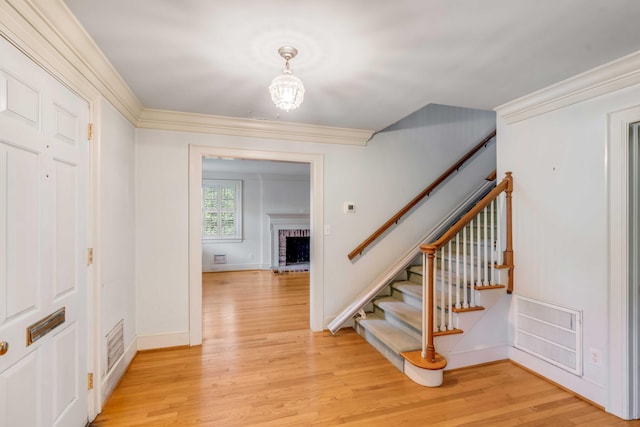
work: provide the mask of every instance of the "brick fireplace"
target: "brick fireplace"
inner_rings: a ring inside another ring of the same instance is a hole
[[[304,259],[304,254],[305,248],[308,252],[310,233],[310,218],[308,214],[268,214],[271,234],[271,268],[278,271],[287,270],[308,269],[309,261],[308,253],[306,262]],[[287,248],[291,251],[296,251],[295,257],[290,253],[288,258],[287,253]]]

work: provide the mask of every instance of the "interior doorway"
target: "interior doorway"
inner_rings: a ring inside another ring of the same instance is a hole
[[[640,419],[640,326],[638,322],[640,318],[639,260],[640,248],[640,212],[638,191],[640,190],[640,150],[639,146],[640,106],[609,114],[609,129],[605,157],[606,161],[608,188],[608,269],[609,279],[608,317],[607,390],[607,399],[606,410],[624,419]]]
[[[310,163],[206,157],[203,161],[203,180],[202,184],[203,206],[203,228],[202,251],[203,272],[241,271],[245,270],[308,271],[310,267],[309,257],[310,211]],[[306,239],[306,245],[298,239]]]
[[[324,249],[323,228],[323,156],[320,154],[262,151],[238,148],[191,146],[189,168],[189,327],[190,345],[198,345],[202,343],[202,215],[201,197],[203,173],[202,166],[203,159],[208,157],[234,159],[261,160],[304,163],[309,164],[309,226],[311,235],[309,277],[310,298],[309,323],[312,331],[321,331],[324,326],[323,301],[323,253]]]

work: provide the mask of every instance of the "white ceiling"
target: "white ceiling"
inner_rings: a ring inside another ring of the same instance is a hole
[[[234,0],[64,0],[145,107],[235,117],[274,120],[379,131],[431,102],[472,108],[489,109],[640,49],[640,0]],[[306,84],[305,102],[300,108],[287,113],[276,109],[266,88],[284,66],[276,49],[283,45],[294,45],[300,53],[291,63],[292,71]]]

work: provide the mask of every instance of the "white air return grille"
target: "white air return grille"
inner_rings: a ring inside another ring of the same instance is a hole
[[[522,297],[517,295],[516,302],[516,314],[515,347],[577,375],[582,375],[582,312]]]
[[[123,319],[116,324],[116,326],[106,335],[107,345],[107,372],[108,374],[124,353]]]

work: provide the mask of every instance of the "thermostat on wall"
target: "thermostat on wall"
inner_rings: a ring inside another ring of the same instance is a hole
[[[355,203],[353,202],[344,202],[344,213],[354,213],[356,212]]]

